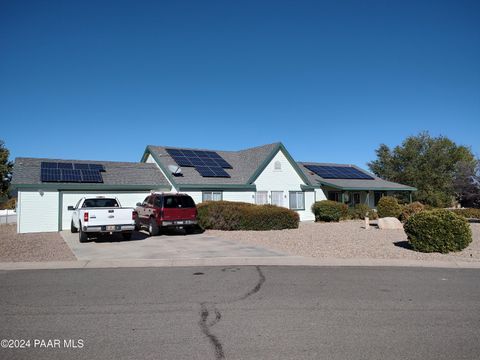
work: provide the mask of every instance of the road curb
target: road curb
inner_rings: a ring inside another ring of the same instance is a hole
[[[325,258],[312,258],[296,256],[280,256],[276,257],[232,257],[198,258],[154,259],[89,260],[73,261],[49,262],[8,262],[0,263],[0,270],[31,270],[54,269],[83,269],[106,268],[125,268],[148,267],[181,267],[204,266],[253,266],[257,265],[266,266],[296,266],[329,267],[402,267],[447,268],[480,269],[480,262],[448,261],[436,261],[393,259],[347,259]]]

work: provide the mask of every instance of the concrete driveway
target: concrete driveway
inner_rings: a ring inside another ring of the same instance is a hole
[[[149,237],[145,232],[135,232],[131,240],[125,242],[120,235],[100,237],[87,243],[79,243],[78,234],[73,234],[68,231],[62,231],[61,235],[78,260],[105,260],[128,259],[136,260],[151,259],[194,259],[223,257],[234,258],[269,257],[288,256],[285,254],[255,245],[242,244],[233,240],[228,240],[205,234],[199,234],[185,235],[181,232]]]

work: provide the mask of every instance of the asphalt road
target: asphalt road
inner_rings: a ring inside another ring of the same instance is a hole
[[[23,349],[0,349],[0,359],[274,359],[478,359],[480,355],[480,270],[408,268],[258,267],[204,268],[150,268],[16,271],[0,272],[0,339],[30,339],[30,347]]]

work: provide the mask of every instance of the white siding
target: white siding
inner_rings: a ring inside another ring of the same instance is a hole
[[[290,163],[282,151],[279,151],[263,171],[254,182],[257,188],[257,191],[269,191],[269,199],[270,201],[271,191],[284,191],[284,207],[289,207],[289,191],[302,191],[301,185],[306,185],[295,169]],[[305,210],[296,211],[299,213],[301,221],[314,220],[314,216],[311,211],[311,207],[314,201],[315,196],[313,191],[305,192]],[[278,161],[281,165],[281,170],[275,169],[276,162],[278,167]],[[249,202],[253,202],[252,198]]]
[[[223,194],[223,200],[228,201],[242,202],[251,203],[255,203],[255,196],[254,198],[255,193],[251,191],[224,191]]]
[[[323,190],[321,189],[315,189],[315,200],[316,202],[324,200],[328,199],[327,198]]]
[[[71,222],[71,213],[73,212],[68,210],[68,206],[75,206],[78,201],[79,200],[84,197],[93,197],[97,196],[114,197],[118,198],[122,207],[135,207],[137,202],[142,202],[151,192],[96,192],[76,192],[66,191],[62,193],[61,203],[62,217],[62,230],[69,230]]]
[[[254,203],[254,192],[250,191],[222,191],[222,197],[224,201],[230,201],[241,202]],[[201,203],[203,198],[202,191],[181,191],[181,193],[185,193],[192,197],[196,204]],[[207,192],[212,190],[206,190]]]
[[[42,232],[51,232],[58,231],[59,192],[55,191],[19,191],[18,196],[18,211],[17,230],[19,233]]]
[[[172,187],[171,192],[178,192],[178,191],[170,181],[162,169],[154,159],[152,155],[150,154],[149,154],[145,162],[148,163],[152,163],[156,164],[156,165],[159,169],[165,178]]]
[[[195,204],[198,204],[202,202],[202,192],[200,191],[189,191],[183,192],[183,191],[180,193],[185,193],[192,197],[193,201],[194,199]]]
[[[296,211],[299,213],[301,222],[302,221],[311,221],[315,220],[315,217],[311,209],[312,206],[315,201],[315,195],[314,191],[308,191],[304,193],[305,195],[305,210],[301,211]]]

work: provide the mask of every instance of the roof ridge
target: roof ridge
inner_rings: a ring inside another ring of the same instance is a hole
[[[160,145],[147,145],[147,149],[149,147],[169,149],[183,149],[187,150],[206,151],[224,152],[233,153],[237,153],[252,150],[254,150],[269,146],[281,144],[281,142],[275,142],[273,143],[265,144],[243,149],[237,150],[224,150],[214,149],[202,148],[174,146]]]

